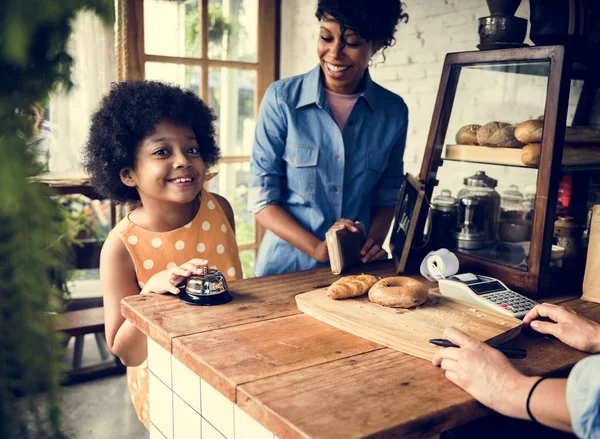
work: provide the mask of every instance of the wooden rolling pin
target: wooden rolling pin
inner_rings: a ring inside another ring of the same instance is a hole
[[[565,142],[573,143],[598,144],[600,147],[600,129],[598,128],[586,126],[579,126],[575,127],[565,127]],[[543,120],[530,120],[522,123],[515,128],[514,135],[519,141],[526,144],[531,143],[539,143],[542,141],[543,127]]]
[[[587,147],[583,146],[579,147],[575,147],[570,145],[564,145],[563,149],[562,164],[564,166],[593,165],[600,164],[600,147]],[[539,165],[541,153],[541,143],[531,143],[524,146],[521,153],[521,160],[523,164],[530,166]]]

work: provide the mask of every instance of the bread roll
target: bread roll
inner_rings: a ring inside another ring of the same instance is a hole
[[[595,143],[600,144],[600,129],[587,126],[579,126],[575,127],[565,127],[565,142],[572,143]],[[520,141],[524,143],[539,143],[542,141],[543,129],[543,120],[529,120],[531,121],[526,121],[517,126],[515,130],[515,137]]]
[[[481,126],[477,124],[472,124],[461,127],[456,134],[455,140],[457,144],[462,145],[478,145],[477,138],[477,133]]]
[[[371,275],[363,275],[349,276],[342,277],[333,283],[327,290],[327,296],[334,300],[360,296],[364,294],[377,282],[378,278]]]
[[[522,143],[517,140],[514,135],[515,126],[501,122],[491,122],[482,126],[477,132],[477,141],[479,145],[494,147],[521,147]]]
[[[422,305],[428,298],[429,292],[426,286],[417,280],[407,277],[389,277],[379,280],[369,291],[369,299],[371,302],[390,307],[401,308],[412,308]]]
[[[571,145],[564,145],[563,149],[562,164],[564,166],[593,165],[600,164],[600,148],[596,147],[575,147]],[[541,156],[541,143],[533,143],[523,146],[521,153],[521,160],[525,165],[532,166],[539,165]]]
[[[517,126],[514,133],[515,137],[521,142],[525,144],[532,143],[541,142],[543,129],[543,120],[530,120],[522,123]]]

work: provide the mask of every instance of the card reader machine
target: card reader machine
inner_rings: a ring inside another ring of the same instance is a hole
[[[454,275],[438,281],[439,290],[442,295],[477,305],[483,306],[518,318],[522,318],[538,303],[526,297],[509,289],[507,286],[497,279],[487,276],[477,275],[470,273]]]

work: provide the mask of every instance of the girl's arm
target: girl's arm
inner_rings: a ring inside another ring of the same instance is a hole
[[[123,364],[127,366],[138,366],[147,358],[147,343],[146,336],[122,316],[120,303],[123,298],[141,293],[137,282],[133,262],[125,246],[116,234],[110,234],[102,248],[100,263],[100,275],[104,299],[105,329],[106,338],[108,346],[113,353],[118,356]]]

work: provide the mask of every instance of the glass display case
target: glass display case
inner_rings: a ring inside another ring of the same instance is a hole
[[[512,49],[447,54],[419,179],[425,184],[430,209],[424,209],[420,222],[426,250],[447,247],[458,255],[462,271],[470,271],[499,278],[512,288],[530,296],[560,294],[560,283],[568,282],[571,290],[576,283],[581,284],[585,262],[585,234],[587,213],[595,198],[594,184],[600,164],[600,130],[589,127],[592,104],[598,89],[598,71],[593,71],[574,61],[574,56],[566,46],[543,46]]]

